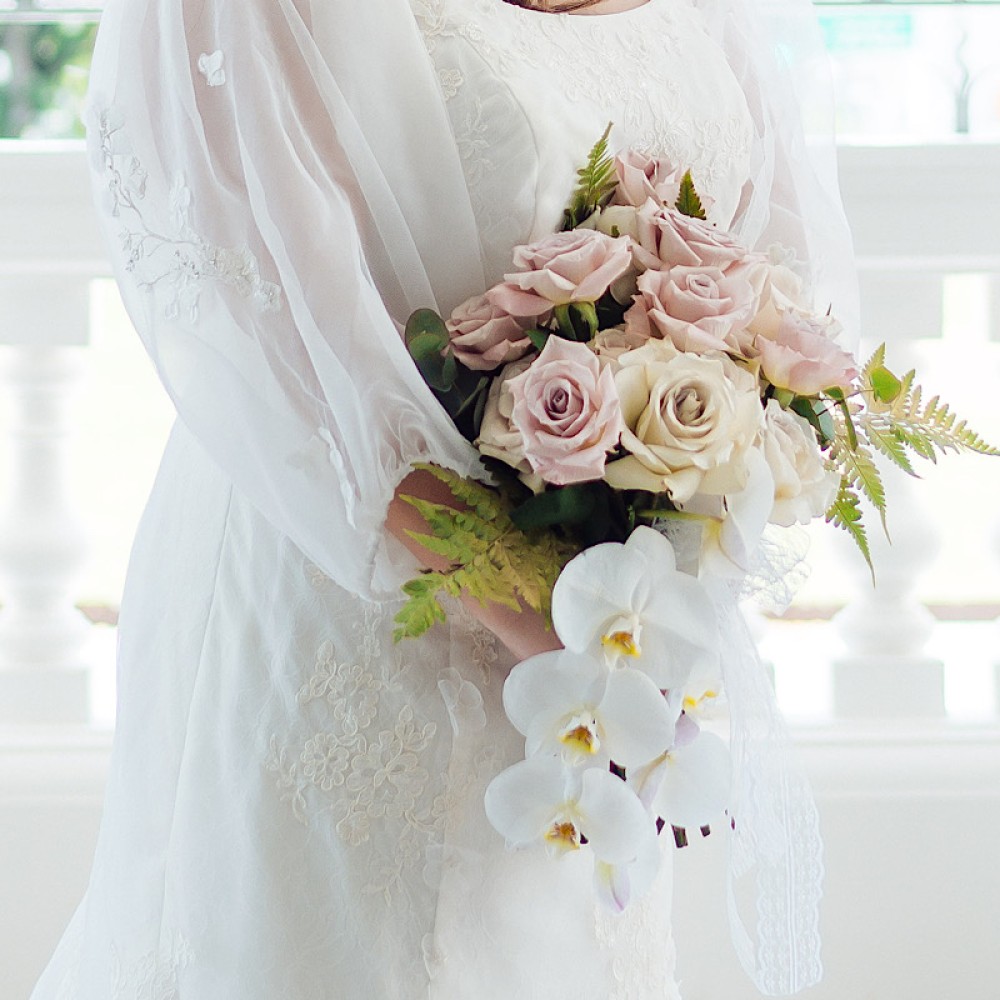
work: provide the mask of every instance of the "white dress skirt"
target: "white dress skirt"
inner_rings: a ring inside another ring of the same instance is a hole
[[[378,300],[345,286],[346,274],[371,272],[396,320],[422,293],[406,267],[392,271],[389,215],[365,215],[351,195],[337,203],[357,221],[357,243],[328,243],[329,223],[310,206],[332,204],[351,185],[317,167],[324,140],[303,152],[311,124],[289,52],[343,66],[336,30],[304,2],[249,0],[234,13],[220,9],[233,0],[111,0],[93,72],[91,140],[96,186],[127,304],[181,413],[134,546],[120,628],[118,722],[104,818],[88,892],[32,1000],[542,1000],[665,1000],[676,996],[668,863],[651,895],[618,918],[597,910],[586,851],[555,863],[542,853],[509,851],[485,819],[482,792],[493,775],[523,755],[523,742],[503,715],[500,690],[513,659],[460,607],[422,640],[393,643],[394,586],[414,569],[401,550],[383,537],[376,557],[366,538],[382,518],[378,506],[416,457],[438,457],[455,468],[468,459],[435,428],[388,434],[430,399],[406,381],[405,354],[367,355],[368,342],[327,345],[337,315],[376,316],[345,325],[345,338],[378,326]],[[749,166],[751,125],[744,96],[689,0],[655,0],[626,13],[596,16],[549,15],[490,0],[412,0],[412,22],[422,41],[419,59],[445,110],[481,252],[467,275],[454,276],[463,259],[425,270],[434,305],[447,310],[504,273],[513,246],[557,229],[577,168],[610,121],[614,147],[632,146],[688,166],[721,225],[731,222]],[[433,192],[435,152],[412,144],[412,188]],[[367,414],[349,434],[345,396],[352,388]],[[387,163],[384,186],[397,191],[407,167]],[[379,489],[367,492],[359,476],[381,461]],[[311,65],[310,81],[325,102],[325,69]],[[369,171],[367,195],[376,204],[383,180]],[[370,38],[368,63],[391,58]],[[241,204],[255,219],[251,237],[241,227]],[[415,132],[436,135],[431,110]],[[365,104],[343,87],[340,93],[355,110]]]

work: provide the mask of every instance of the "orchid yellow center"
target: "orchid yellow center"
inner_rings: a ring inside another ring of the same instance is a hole
[[[601,743],[596,727],[596,722],[590,715],[572,717],[559,735],[559,739],[567,748],[586,755],[593,755],[599,751]]]
[[[580,833],[575,824],[569,821],[555,822],[545,834],[545,840],[549,846],[560,851],[568,851],[580,849]]]
[[[610,628],[601,638],[601,642],[607,653],[614,656],[622,656],[634,658],[641,656],[640,636],[641,625],[635,616],[628,617],[622,616],[613,621]]]
[[[703,692],[699,697],[694,697],[690,695],[686,696],[683,701],[683,707],[685,711],[690,712],[702,705],[713,700],[718,696],[718,692],[708,689]]]

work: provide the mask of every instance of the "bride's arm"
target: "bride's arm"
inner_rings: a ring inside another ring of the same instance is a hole
[[[413,495],[425,500],[455,506],[459,504],[445,484],[427,472],[415,471],[404,479],[390,504],[386,524],[387,528],[425,567],[435,570],[446,570],[449,565],[445,558],[423,547],[408,532],[429,532],[429,526],[413,505],[399,499],[404,495]],[[525,606],[520,613],[495,603],[482,604],[475,598],[464,596],[463,602],[470,612],[499,638],[519,660],[540,652],[561,648],[558,638],[541,615]]]

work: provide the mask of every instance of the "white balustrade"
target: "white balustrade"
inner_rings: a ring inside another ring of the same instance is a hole
[[[947,285],[954,275],[978,274],[1000,276],[1000,206],[996,186],[997,147],[957,142],[953,145],[841,149],[841,181],[859,259],[864,340],[870,348],[886,340],[890,364],[899,371],[915,366],[930,384],[942,375],[923,365],[917,341],[942,338]],[[943,663],[924,654],[936,621],[916,597],[922,576],[933,568],[940,544],[940,529],[917,485],[899,470],[888,469],[885,478],[889,494],[891,546],[887,543],[875,518],[870,518],[869,533],[878,582],[874,590],[866,567],[859,559],[849,566],[855,595],[834,620],[848,652],[834,663],[834,711],[839,717],[858,718],[943,716],[945,707]],[[983,332],[1000,324],[1000,311],[984,303]],[[940,197],[941,189],[954,191],[959,198]],[[961,412],[964,400],[951,397]]]
[[[7,455],[0,491],[0,721],[83,720],[86,716],[85,677],[87,628],[74,606],[79,595],[74,586],[87,541],[74,513],[74,488],[67,472],[67,454],[72,447],[73,391],[80,379],[89,338],[88,282],[108,272],[91,204],[84,150],[79,144],[0,143],[0,389],[8,419],[0,450]],[[940,337],[944,281],[949,274],[977,272],[991,280],[991,336],[999,336],[1000,200],[995,194],[998,147],[960,143],[931,147],[842,148],[841,180],[861,266],[866,337],[873,343],[886,339],[897,364],[915,339]],[[838,620],[849,648],[835,676],[835,701],[846,714],[883,714],[889,704],[905,712],[940,712],[939,667],[924,658],[925,639],[935,623],[916,600],[915,581],[934,564],[928,542],[934,519],[920,510],[905,485],[897,487],[891,514],[896,548],[884,553],[872,524],[881,585],[873,595],[864,568],[854,562],[852,598]],[[933,685],[907,709],[900,706],[900,692],[919,690],[918,675],[925,667]]]
[[[14,142],[0,144],[0,323],[0,397],[5,402],[6,472],[0,489],[0,723],[85,723],[89,713],[87,680],[89,625],[75,605],[77,579],[86,554],[85,531],[76,512],[69,466],[72,445],[73,399],[84,369],[84,350],[89,340],[89,286],[91,278],[107,273],[91,206],[85,158],[79,144],[39,145]]]

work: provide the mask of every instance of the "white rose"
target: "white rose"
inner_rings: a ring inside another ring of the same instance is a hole
[[[774,504],[769,520],[782,526],[790,526],[796,523],[807,524],[814,518],[824,514],[835,497],[840,481],[837,473],[827,469],[813,429],[805,419],[790,410],[785,410],[773,399],[768,401],[764,414],[764,425],[762,433],[762,450],[774,478]]]
[[[763,262],[754,266],[760,269],[761,275],[758,280],[763,285],[758,312],[747,328],[751,334],[774,340],[783,318],[787,312],[808,309],[808,297],[805,285],[801,278],[786,265]]]
[[[521,480],[536,493],[545,487],[543,480],[533,473],[525,454],[522,434],[511,421],[514,400],[509,388],[510,380],[523,373],[533,362],[534,358],[520,360],[507,365],[490,386],[478,437],[474,444],[482,454],[502,461],[519,472]]]
[[[763,419],[756,378],[719,351],[701,355],[679,353],[669,343],[655,340],[620,357],[615,378],[626,426],[620,444],[631,454],[607,465],[605,480],[614,488],[668,492],[673,502],[684,503],[697,493],[723,495],[743,489],[747,481],[746,455],[759,433]]]

